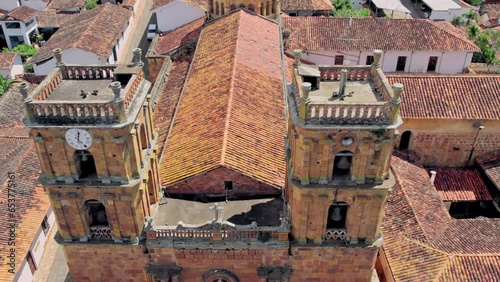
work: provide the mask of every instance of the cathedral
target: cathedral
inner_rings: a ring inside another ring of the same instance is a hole
[[[173,66],[165,85],[172,85],[174,76],[183,76],[178,99],[172,99],[145,78],[140,49],[135,49],[133,63],[126,65],[65,65],[59,48],[53,51],[58,65],[36,89],[30,89],[26,83],[20,86],[26,111],[25,124],[30,130],[42,169],[40,180],[47,192],[59,227],[58,241],[63,247],[73,281],[148,281],[152,282],[197,281],[212,282],[263,281],[369,281],[373,275],[378,252],[383,242],[381,227],[387,195],[396,182],[389,168],[394,139],[402,122],[399,110],[403,85],[399,83],[390,84],[380,68],[381,51],[374,50],[372,64],[355,66],[317,66],[301,62],[301,50],[293,50],[295,56],[285,55],[284,45],[288,32],[282,29],[277,18],[277,1],[256,2],[250,1],[234,2],[209,0],[210,20],[203,25],[191,61],[183,74]]]

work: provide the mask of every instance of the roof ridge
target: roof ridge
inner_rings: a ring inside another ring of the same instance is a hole
[[[103,12],[106,7],[110,7],[108,6],[112,4],[106,5],[107,4],[111,2],[109,2],[102,5],[96,9],[93,9],[97,11],[96,12],[92,17],[89,24],[86,25],[85,30],[82,34],[82,36],[78,37],[78,39],[71,44],[72,48],[75,48],[82,49],[88,52],[90,50],[86,50],[83,48],[78,48],[78,43],[82,43],[82,42],[84,35],[85,35],[89,34],[89,30],[91,26],[95,24],[98,20],[98,18]],[[84,46],[88,46],[85,44],[81,45]],[[110,53],[113,53],[110,49]],[[89,12],[93,11],[91,10],[92,11],[87,11]]]
[[[448,30],[441,26],[443,24],[447,24],[446,20],[445,22],[444,20],[443,23],[435,23],[434,21],[430,20],[423,21],[439,29],[456,38],[460,40],[469,44],[471,44],[477,47],[477,45],[465,36],[465,38],[464,39],[463,35],[458,32]],[[450,26],[448,27],[454,27],[450,22]]]
[[[229,90],[229,97],[227,103],[228,107],[227,108],[227,112],[225,120],[224,134],[223,139],[221,153],[221,159],[220,164],[223,165],[225,164],[225,157],[227,145],[228,133],[229,126],[232,107],[231,107],[234,90],[234,86],[236,70],[236,58],[238,54],[237,52],[238,50],[239,41],[238,39],[241,31],[240,26],[241,28],[241,22],[242,20],[241,13],[239,13],[238,26],[237,32],[235,36],[236,36],[236,40],[235,49],[233,60],[233,66],[231,78],[231,84]]]

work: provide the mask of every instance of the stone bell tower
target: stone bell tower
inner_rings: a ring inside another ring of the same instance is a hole
[[[324,267],[334,267],[338,270],[350,273],[345,279],[359,279],[368,281],[380,242],[380,229],[384,205],[388,191],[395,183],[389,168],[393,139],[397,128],[401,123],[399,112],[400,96],[404,87],[400,84],[389,85],[380,67],[381,51],[375,51],[373,66],[313,66],[300,64],[300,50],[295,50],[294,77],[288,94],[289,106],[287,147],[288,180],[287,196],[291,211],[292,235],[296,247],[292,254],[313,257],[318,254],[333,258],[324,262]],[[303,267],[304,277],[321,277],[322,269]],[[295,265],[294,269],[301,269],[302,265]]]
[[[59,227],[59,234],[64,245],[70,270],[74,277],[78,277],[77,259],[83,249],[90,251],[103,249],[100,244],[115,244],[133,245],[138,243],[143,232],[144,218],[152,214],[151,205],[158,201],[160,188],[159,184],[157,154],[155,145],[156,139],[153,122],[150,98],[147,94],[151,84],[144,79],[140,57],[141,49],[134,49],[134,62],[129,65],[110,65],[94,66],[66,65],[61,60],[61,49],[54,49],[57,66],[36,89],[30,89],[25,82],[20,85],[26,108],[25,125],[30,128],[42,168],[41,182],[48,193]]]
[[[246,9],[262,16],[272,19],[277,19],[279,13],[280,5],[278,0],[213,0],[206,1],[208,8],[210,18],[217,18],[225,15],[237,9]]]

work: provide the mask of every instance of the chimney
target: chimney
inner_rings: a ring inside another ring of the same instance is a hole
[[[303,82],[301,86],[302,88],[303,93],[303,97],[301,98],[306,99],[307,99],[311,90],[312,85],[310,84],[312,83],[307,82]]]
[[[344,95],[347,81],[347,69],[342,69],[341,72],[340,86],[338,96],[339,94],[339,98],[340,97]]]
[[[430,172],[431,176],[430,177],[430,182],[433,183],[434,183],[436,176],[437,172],[433,170],[431,171]]]
[[[290,44],[290,37],[291,31],[288,29],[284,29],[282,32],[283,40],[284,50],[287,50],[289,48]]]
[[[132,64],[135,66],[142,66],[145,64],[142,61],[142,50],[139,48],[134,48],[133,51],[133,55]]]
[[[295,49],[294,52],[294,66],[298,66],[300,63],[301,56],[302,50],[300,49]]]

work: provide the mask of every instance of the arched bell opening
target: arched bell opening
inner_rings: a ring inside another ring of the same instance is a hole
[[[89,151],[83,150],[77,150],[74,155],[74,159],[77,173],[79,180],[92,179],[97,179],[97,174],[96,167],[94,159],[92,155]]]
[[[334,164],[332,176],[333,181],[349,181],[351,177],[351,170],[353,157],[353,153],[349,151],[342,151],[335,155],[334,162]]]

